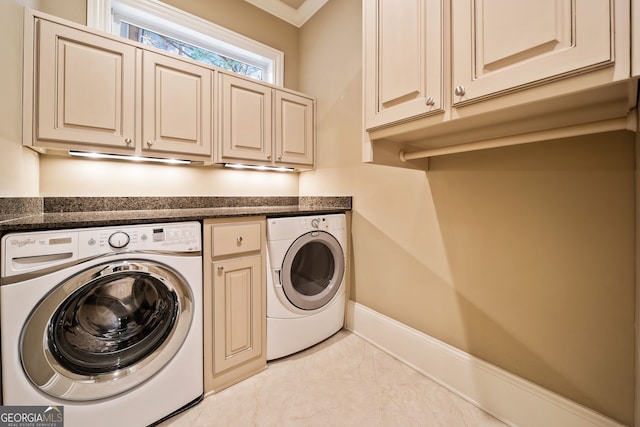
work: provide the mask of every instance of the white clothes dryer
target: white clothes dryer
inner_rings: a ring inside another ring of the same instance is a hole
[[[2,262],[0,266],[0,317],[3,405],[62,407],[65,427],[147,426],[200,401],[203,395],[203,362],[201,225],[197,222],[190,222],[16,233],[2,237]]]
[[[267,218],[267,264],[270,270],[267,275],[267,360],[277,359],[305,349],[329,337],[341,329],[344,323],[346,296],[345,274],[347,239],[346,221],[345,214],[328,214],[327,215],[272,218]]]

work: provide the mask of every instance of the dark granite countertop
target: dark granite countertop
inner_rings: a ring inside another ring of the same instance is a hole
[[[351,197],[77,197],[55,197],[53,198],[0,198],[0,232],[72,228],[148,223],[199,220],[210,218],[235,217],[260,215],[272,217],[335,213],[351,210]]]

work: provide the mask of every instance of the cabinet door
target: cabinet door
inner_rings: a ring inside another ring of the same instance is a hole
[[[261,255],[216,262],[211,263],[213,282],[214,339],[213,360],[213,371],[217,374],[254,358],[260,357],[262,352],[262,318],[265,314],[262,309],[262,266]]]
[[[90,146],[113,146],[134,151],[135,127],[135,85],[136,49],[131,46],[47,21],[39,20],[38,25],[37,87],[36,98],[36,138],[41,141],[45,140],[78,143]]]
[[[370,129],[424,115],[442,110],[442,0],[368,0],[363,2],[364,48],[364,85],[365,127]]]
[[[275,133],[276,163],[281,163],[312,166],[314,161],[314,100],[278,90],[275,94]]]
[[[613,36],[613,0],[536,0],[452,0],[453,88],[453,105],[530,85],[543,83],[547,80],[613,64],[612,40]]]
[[[219,162],[243,160],[267,162],[271,162],[272,158],[272,91],[270,87],[225,74],[221,74],[220,103],[220,154]]]
[[[143,154],[152,156],[154,152],[163,152],[201,156],[211,156],[213,144],[212,135],[212,90],[213,70],[145,50],[143,60]]]

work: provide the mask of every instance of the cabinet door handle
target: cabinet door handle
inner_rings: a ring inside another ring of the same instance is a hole
[[[129,145],[132,143],[132,139],[130,138],[126,138],[125,141],[126,144]]]
[[[427,106],[431,106],[435,105],[435,100],[432,96],[428,96],[427,98],[426,96],[425,102]]]
[[[238,236],[237,239],[237,244],[240,245],[242,244],[243,238],[242,236]]]
[[[457,96],[464,96],[466,92],[465,87],[461,85],[456,87],[455,86],[454,93]]]
[[[224,269],[225,268],[221,265],[217,267],[217,269],[218,273],[222,273]]]
[[[153,141],[149,140],[146,142],[149,147],[152,147],[153,145]]]

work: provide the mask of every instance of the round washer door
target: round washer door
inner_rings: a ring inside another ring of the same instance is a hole
[[[344,274],[345,267],[343,250],[339,242],[329,233],[322,231],[313,231],[305,234],[296,239],[287,252],[284,258],[281,272],[283,292],[288,300],[296,307],[303,310],[313,310],[321,308],[331,301],[340,288]]]
[[[124,392],[147,380],[164,367],[178,351],[187,336],[193,316],[194,303],[191,291],[184,278],[170,267],[160,263],[146,260],[128,260],[97,265],[68,278],[47,295],[33,311],[25,324],[21,338],[21,358],[25,372],[34,385],[44,392],[54,397],[74,401],[85,401],[101,399]]]

